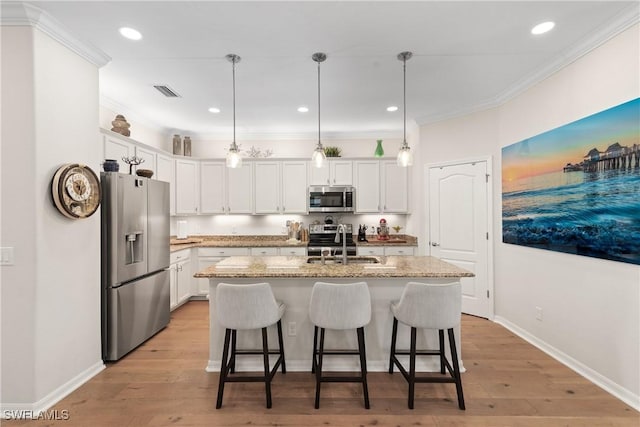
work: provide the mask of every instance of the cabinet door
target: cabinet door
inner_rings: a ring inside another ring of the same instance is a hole
[[[384,247],[384,255],[390,256],[392,255],[405,256],[410,255],[414,255],[414,248],[416,247],[410,246],[387,246],[389,247]]]
[[[191,293],[191,280],[192,276],[191,269],[191,261],[189,260],[178,262],[177,267],[177,304],[180,304],[185,301],[190,297]]]
[[[357,254],[360,255],[376,255],[380,256],[384,255],[384,247],[380,246],[358,246],[357,249]]]
[[[380,162],[376,160],[370,161],[358,161],[354,162],[354,169],[356,193],[356,213],[375,213],[380,212],[380,178],[379,174],[380,166]]]
[[[130,157],[134,155],[135,148],[134,145],[127,141],[114,137],[105,135],[103,136],[104,150],[104,159],[113,159],[118,161],[120,169],[119,172],[124,173],[129,173],[129,165],[122,161],[122,157]]]
[[[139,165],[134,168],[137,169],[148,169],[153,171],[154,175],[151,179],[158,179],[157,174],[156,152],[145,148],[139,147],[135,147],[135,156],[140,157],[145,161]]]
[[[170,266],[170,309],[173,310],[177,305],[177,274],[178,264],[174,264]]]
[[[194,161],[182,160],[176,160],[176,214],[198,214],[198,163]]]
[[[275,256],[279,254],[278,248],[276,247],[253,247],[255,248],[250,248],[250,255],[253,256]]]
[[[397,213],[404,213],[408,212],[408,168],[401,167],[394,161],[381,161],[382,177],[382,208],[384,212]]]
[[[195,290],[191,294],[203,296],[208,296],[209,292],[209,278],[193,278],[192,280],[196,282]],[[216,264],[224,259],[223,257],[198,257],[198,271],[201,271],[211,266]]]
[[[305,256],[307,255],[307,251],[306,247],[283,247],[279,248],[279,254],[285,256]]]
[[[225,186],[225,164],[221,162],[201,162],[200,167],[200,208],[201,213],[206,214],[225,213],[225,208],[224,190]]]
[[[227,212],[232,214],[237,213],[249,214],[253,213],[253,164],[248,162],[243,162],[242,168],[226,168],[227,176]]]
[[[169,182],[170,186],[170,214],[175,215],[176,208],[175,207],[175,167],[174,162],[172,158],[166,155],[158,154],[157,157],[157,166],[156,164],[157,172],[157,179],[161,181]]]
[[[325,162],[324,166],[322,168],[318,168],[313,165],[310,161],[308,166],[309,172],[309,181],[310,185],[322,186],[326,186],[330,185],[330,171],[329,162]]]
[[[333,160],[329,162],[330,164],[330,173],[331,181],[330,185],[334,185],[339,186],[347,185],[348,186],[353,185],[353,168],[352,161],[340,160]]]
[[[280,184],[280,162],[275,162],[256,162],[254,168],[255,213],[260,214],[281,213]]]
[[[303,161],[283,161],[281,167],[282,175],[281,208],[281,212],[288,213],[299,213],[306,214],[308,209],[307,204],[307,162]]]

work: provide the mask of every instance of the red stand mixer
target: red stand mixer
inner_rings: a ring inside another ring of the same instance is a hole
[[[386,219],[382,218],[379,223],[379,227],[377,228],[378,236],[378,240],[389,240],[389,230]]]

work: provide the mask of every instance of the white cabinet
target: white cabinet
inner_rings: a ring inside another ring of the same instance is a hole
[[[306,256],[307,254],[307,248],[305,247],[280,247],[279,250],[279,255],[286,256]]]
[[[124,173],[129,173],[129,165],[122,161],[122,157],[129,157],[133,156],[135,152],[135,145],[123,139],[122,138],[109,135],[103,135],[104,159],[113,159],[117,161],[120,167],[119,172]]]
[[[156,160],[157,156],[157,152],[150,149],[145,148],[137,146],[135,148],[135,156],[141,158],[145,161],[139,165],[134,168],[137,169],[148,169],[153,171],[154,175],[151,179],[157,179],[157,164]]]
[[[192,274],[191,268],[190,249],[178,251],[170,254],[170,307],[172,311],[175,308],[188,300],[191,295],[191,281],[193,273]]]
[[[203,161],[200,165],[200,212],[204,214],[211,214],[224,213],[226,208],[225,191],[225,178],[226,164],[222,162]]]
[[[281,213],[281,187],[280,170],[281,162],[272,161],[268,162],[262,161],[255,162],[254,179],[255,201],[255,213],[260,214]]]
[[[250,249],[250,252],[251,256],[274,256],[279,255],[279,251],[277,247],[255,247]]]
[[[174,161],[171,157],[158,153],[156,159],[156,172],[155,176],[158,180],[168,182],[170,185],[170,215],[175,215],[176,208],[175,197],[176,192],[175,181],[175,168]]]
[[[227,202],[227,213],[238,214],[249,214],[253,213],[253,204],[254,200],[253,193],[253,165],[249,162],[243,162],[242,167],[238,168],[226,168],[227,192],[226,198]]]
[[[408,196],[409,192],[408,183],[408,168],[398,166],[396,161],[380,161],[382,190],[381,195],[382,211],[390,213],[408,213]]]
[[[381,212],[380,195],[380,162],[377,160],[369,161],[354,161],[354,170],[356,193],[356,213],[376,213]]]
[[[356,213],[408,213],[408,175],[407,168],[398,167],[395,161],[380,161],[376,160],[366,161],[354,161],[354,170],[356,193]]]
[[[175,161],[176,167],[176,214],[197,214],[199,202],[198,191],[198,162],[189,160],[184,160],[180,159]]]
[[[216,248],[211,247],[209,248],[198,248],[198,267],[197,271],[201,271],[221,261],[230,256],[245,256],[250,254],[249,248],[216,247]],[[209,279],[205,278],[194,278],[194,285],[193,296],[207,296],[209,293]]]
[[[363,256],[363,255],[378,256],[390,256],[394,255],[398,256],[407,255],[414,255],[416,247],[414,246],[370,246],[357,246],[357,254]]]
[[[312,165],[308,166],[310,171],[309,175],[310,185],[337,186],[348,186],[353,185],[353,162],[349,160],[328,160],[322,168],[317,168]]]
[[[254,164],[255,213],[259,214],[280,213],[307,213],[307,161],[259,161]]]

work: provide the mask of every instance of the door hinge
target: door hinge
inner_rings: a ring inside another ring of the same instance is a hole
[[[487,298],[491,297],[490,296],[489,290],[486,291]]]
[[[488,183],[489,177],[490,175],[489,174],[485,174],[486,183]]]

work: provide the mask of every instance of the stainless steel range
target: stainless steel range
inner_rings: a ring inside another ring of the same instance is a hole
[[[320,256],[323,247],[327,247],[331,249],[331,255],[342,255],[343,243],[342,239],[343,233],[338,233],[339,224],[313,224],[309,226],[309,241],[307,250],[308,256]],[[347,255],[352,256],[356,255],[356,244],[353,240],[353,229],[352,224],[345,224],[346,232],[346,240]]]

